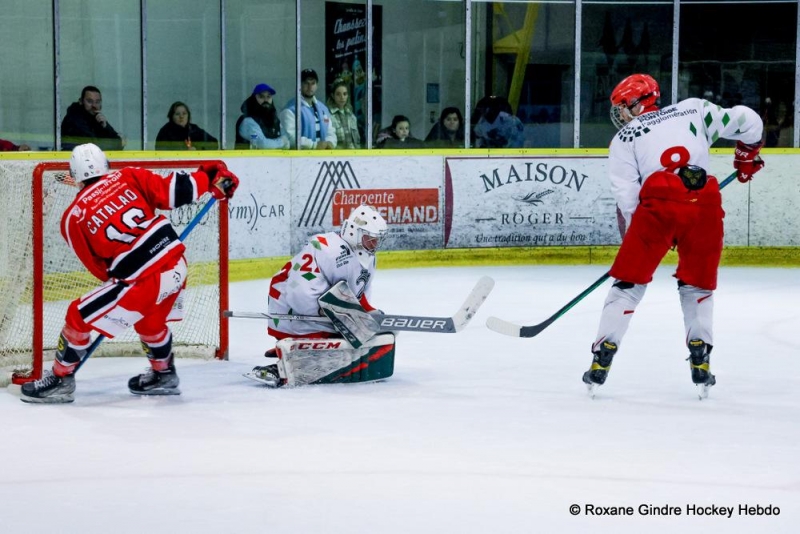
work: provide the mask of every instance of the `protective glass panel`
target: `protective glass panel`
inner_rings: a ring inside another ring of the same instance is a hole
[[[54,96],[52,19],[51,0],[31,0],[24,2],[6,2],[0,12],[0,48],[4,51],[0,56],[0,88],[2,99],[0,107],[0,139],[9,143],[0,143],[0,151],[28,147],[34,150],[52,150],[55,136],[53,105]]]
[[[221,124],[220,12],[218,0],[173,0],[169,2],[147,2],[147,37],[147,136],[146,149],[171,150],[204,150],[217,148]],[[180,101],[184,106],[176,105],[173,111],[172,106]]]
[[[235,148],[237,120],[243,115],[241,108],[252,94],[256,86],[263,83],[268,85],[276,92],[272,99],[275,110],[268,110],[266,115],[272,120],[295,94],[296,82],[296,6],[294,0],[272,0],[268,3],[261,0],[227,0],[225,4],[227,10],[226,19],[225,53],[226,57],[226,148]],[[249,139],[244,139],[242,148],[249,148]],[[281,144],[276,141],[272,145]]]
[[[102,104],[84,105],[85,115],[76,114],[75,120],[95,126],[97,122],[104,126],[105,134],[111,136],[106,127],[110,126],[120,137],[103,137],[108,141],[99,143],[102,148],[115,149],[122,145],[127,150],[142,150],[141,122],[142,123],[140,2],[136,0],[61,0],[60,5],[61,51],[60,55],[61,91],[61,108],[59,114],[62,120],[71,104],[81,105],[78,101],[85,86],[93,86],[101,90]],[[67,148],[64,143],[64,125],[62,121],[62,148]],[[76,140],[87,139],[81,135]]]
[[[765,147],[790,147],[793,143],[793,127],[797,26],[797,2],[786,3],[732,4],[697,4],[688,2],[681,5],[680,34],[680,71],[679,98],[702,97],[725,107],[744,104],[760,113],[765,123]],[[724,20],[740,21],[743,31],[708,31],[710,22],[722,25]],[[720,140],[715,147],[732,146],[735,142]]]
[[[673,2],[632,2],[595,2],[583,5],[583,17],[581,41],[581,104],[580,147],[606,148],[616,130],[609,117],[610,107],[610,94],[619,81],[634,73],[647,73],[657,80],[661,89],[661,105],[670,105],[671,72],[673,32]]]

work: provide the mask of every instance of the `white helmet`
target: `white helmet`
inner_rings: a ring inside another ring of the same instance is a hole
[[[374,255],[387,231],[387,223],[374,207],[363,204],[354,209],[342,225],[340,234],[344,241],[348,243],[356,253],[361,264],[365,268],[369,266]]]
[[[72,151],[70,162],[70,174],[76,183],[82,182],[97,177],[102,176],[109,173],[109,163],[107,158],[103,151],[96,145],[92,143],[77,145]]]

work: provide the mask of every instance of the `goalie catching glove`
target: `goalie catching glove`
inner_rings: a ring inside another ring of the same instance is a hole
[[[739,182],[745,183],[751,180],[754,174],[763,168],[765,164],[759,154],[763,144],[757,143],[749,145],[737,140],[734,156],[734,167],[737,171],[737,178]]]
[[[222,162],[210,162],[200,166],[198,172],[205,173],[209,181],[209,190],[216,199],[221,200],[232,198],[236,189],[239,184],[239,179],[232,173],[228,170],[226,165]]]

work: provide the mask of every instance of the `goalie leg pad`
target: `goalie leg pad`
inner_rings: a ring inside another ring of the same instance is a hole
[[[395,336],[391,333],[381,333],[368,340],[358,348],[354,348],[344,339],[284,339],[278,342],[277,347],[281,357],[278,363],[278,367],[281,378],[286,380],[286,386],[296,386],[317,384],[364,382],[385,379],[394,374]]]

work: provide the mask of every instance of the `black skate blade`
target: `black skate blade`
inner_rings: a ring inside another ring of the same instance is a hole
[[[74,396],[70,395],[66,396],[64,395],[58,396],[40,397],[32,397],[24,395],[20,395],[20,399],[22,402],[34,404],[59,404],[70,403],[74,401]]]
[[[278,388],[278,382],[275,380],[270,380],[264,379],[257,375],[251,372],[246,372],[242,376],[250,379],[260,383],[268,387],[273,388]]]
[[[145,391],[137,391],[129,390],[132,394],[140,396],[167,396],[180,395],[181,393],[180,389],[176,387],[177,388],[155,388]]]

